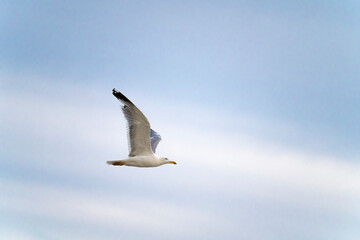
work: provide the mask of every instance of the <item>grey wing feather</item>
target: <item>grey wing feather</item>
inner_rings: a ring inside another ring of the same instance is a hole
[[[156,148],[158,144],[161,140],[161,136],[156,132],[154,130],[150,129],[150,135],[151,145],[153,153],[154,153],[156,152]]]
[[[138,108],[127,98],[123,94],[119,92],[115,89],[113,89],[113,95],[120,101],[124,104],[122,110],[127,121],[128,133],[129,156],[146,155],[152,153],[150,142],[150,124],[148,120]]]

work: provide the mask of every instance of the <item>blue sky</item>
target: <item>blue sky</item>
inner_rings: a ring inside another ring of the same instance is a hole
[[[76,1],[3,1],[0,6],[0,142],[0,187],[2,194],[0,205],[0,238],[13,239],[238,239],[358,239],[360,219],[360,154],[359,149],[360,34],[360,4],[353,1]],[[113,87],[123,92],[143,111],[163,139],[158,148],[160,154],[177,161],[179,165],[150,169],[114,168],[106,165],[105,160],[127,157],[126,127],[118,103],[111,93]]]

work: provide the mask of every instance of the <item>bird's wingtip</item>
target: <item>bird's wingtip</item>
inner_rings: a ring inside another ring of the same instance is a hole
[[[119,91],[117,91],[114,87],[113,89],[113,94],[117,99],[121,101],[126,102],[133,104],[128,98]]]

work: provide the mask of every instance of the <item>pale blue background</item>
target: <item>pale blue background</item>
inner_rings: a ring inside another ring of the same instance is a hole
[[[358,1],[274,1],[0,1],[0,239],[254,239],[269,240],[290,239],[329,240],[360,239],[360,126],[360,5]],[[158,148],[158,153],[178,162],[177,166],[169,165],[153,169],[116,168],[105,165],[106,160],[127,157],[126,127],[118,103],[111,93],[113,87],[123,92],[146,114],[155,130],[161,134],[163,139]]]

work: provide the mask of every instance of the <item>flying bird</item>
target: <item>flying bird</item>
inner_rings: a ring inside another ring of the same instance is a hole
[[[123,103],[122,110],[125,117],[127,121],[128,139],[129,153],[128,158],[121,160],[106,161],[108,165],[120,166],[149,167],[155,167],[170,163],[177,164],[175,161],[171,161],[167,158],[155,154],[157,145],[161,141],[161,137],[158,133],[151,129],[150,124],[148,120],[145,116],[128,98],[114,88],[113,90],[113,94],[119,101]]]

